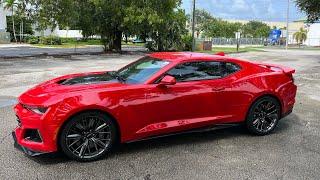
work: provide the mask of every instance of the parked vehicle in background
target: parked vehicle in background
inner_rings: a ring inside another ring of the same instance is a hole
[[[274,29],[270,31],[268,39],[268,43],[271,45],[277,45],[279,44],[281,39],[281,35],[282,33],[280,29]]]
[[[140,39],[136,38],[137,39],[132,40],[132,43],[144,43],[146,42]]]

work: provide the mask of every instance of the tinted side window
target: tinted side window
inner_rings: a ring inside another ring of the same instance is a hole
[[[239,66],[236,64],[228,62],[225,62],[227,63],[223,63],[225,64],[224,67],[225,70],[223,71],[225,72],[224,76],[226,76],[230,74],[234,73],[240,70],[241,69],[240,66]]]
[[[178,65],[174,68],[170,70],[167,74],[172,76],[175,77],[178,82],[189,81],[201,80],[210,79],[214,79],[221,78],[224,74],[223,62],[206,61],[202,61],[204,62],[191,62]]]

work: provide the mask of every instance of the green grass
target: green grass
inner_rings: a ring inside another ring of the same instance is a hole
[[[145,46],[145,43],[137,43],[127,42],[129,43],[122,42],[122,45],[133,46]]]
[[[64,42],[60,45],[52,45],[38,44],[34,44],[33,46],[41,48],[48,48],[46,47],[55,48],[73,48],[78,47],[76,48],[84,47],[88,45],[101,45],[101,44],[100,40],[94,40],[80,41],[76,42],[78,41],[73,41],[67,40],[69,41],[62,41]]]
[[[264,51],[260,48],[262,47],[246,47],[242,48],[240,47],[238,52],[236,48],[237,47],[214,47],[213,46],[212,51],[198,51],[196,52],[211,53],[215,53],[220,52],[229,53],[250,52],[254,51],[259,52]]]

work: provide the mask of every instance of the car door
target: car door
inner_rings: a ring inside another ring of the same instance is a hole
[[[236,116],[238,112],[236,112],[238,108],[237,99],[238,97],[237,88],[235,88],[234,83],[237,79],[235,73],[239,71],[240,67],[236,64],[230,62],[226,62],[223,60],[219,61],[211,61],[208,69],[206,69],[206,73],[213,77],[209,82],[208,80],[208,86],[210,86],[212,91],[212,99],[216,104],[215,108],[212,112],[212,116],[216,117],[215,123],[228,123],[236,121],[240,119]]]
[[[147,104],[146,108],[151,122],[147,127],[141,129],[141,133],[147,133],[151,135],[185,130],[191,128],[195,128],[214,123],[215,120],[219,119],[217,111],[219,108],[219,102],[215,101],[217,91],[213,85],[215,80],[221,78],[221,74],[215,73],[210,74],[209,70],[212,66],[211,61],[197,61],[195,62],[188,62],[180,64],[165,73],[165,75],[169,75],[175,77],[177,82],[176,84],[163,87],[159,87],[156,83],[150,85],[146,92],[146,100]],[[218,82],[215,87],[222,85]]]

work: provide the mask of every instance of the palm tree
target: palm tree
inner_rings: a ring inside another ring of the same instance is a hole
[[[293,36],[296,41],[297,43],[298,41],[299,47],[299,49],[301,45],[305,40],[306,42],[307,36],[307,30],[306,30],[302,28],[301,27],[299,31],[294,33]]]
[[[14,7],[16,3],[15,4],[15,0],[6,0],[4,1],[5,5],[4,8],[8,10],[11,9],[12,13],[11,18],[12,16],[12,25],[14,37],[16,44],[17,42],[17,41],[15,29],[14,13]]]

